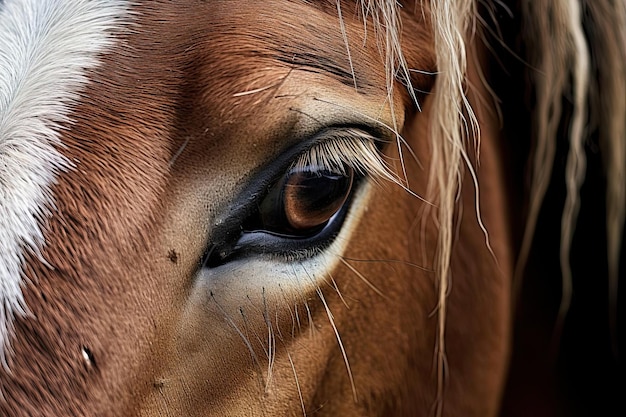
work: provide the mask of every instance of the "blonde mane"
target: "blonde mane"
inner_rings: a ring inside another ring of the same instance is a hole
[[[446,303],[449,286],[449,272],[454,233],[453,220],[458,192],[466,165],[475,182],[474,170],[469,161],[466,137],[479,138],[478,123],[465,94],[465,79],[467,64],[465,40],[474,24],[476,10],[473,2],[458,0],[431,1],[431,15],[438,65],[433,107],[436,120],[431,126],[429,139],[432,156],[429,184],[426,198],[437,208],[437,221],[440,226],[435,269],[439,280],[438,297],[438,330],[436,352],[437,396],[435,406],[435,415],[441,415],[443,408],[444,379],[446,358],[445,353]],[[402,29],[399,14],[399,6],[395,0],[375,0],[362,1],[364,9],[372,14],[377,33],[384,33],[384,43],[386,54],[388,94],[391,100],[395,78],[399,75],[406,84],[410,94],[419,109],[410,81],[409,72],[400,43]]]
[[[565,176],[567,195],[562,217],[560,262],[562,273],[562,298],[556,332],[557,337],[569,307],[573,289],[569,255],[580,203],[580,188],[585,177],[586,163],[583,147],[593,129],[598,129],[607,182],[606,209],[607,256],[611,329],[615,329],[619,258],[626,208],[626,5],[622,2],[601,2],[561,0],[550,2],[524,2],[525,36],[531,54],[528,58],[530,67],[535,69],[531,75],[536,86],[537,106],[534,112],[533,128],[535,152],[531,167],[532,171],[528,219],[521,250],[516,277],[519,282],[530,249],[538,215],[549,183],[555,156],[557,133],[563,114],[561,103],[562,97],[571,97],[573,110],[568,129],[569,150]]]
[[[573,113],[568,122],[569,147],[565,178],[567,195],[562,214],[560,259],[563,291],[557,330],[569,307],[572,290],[572,276],[569,257],[580,202],[579,193],[586,171],[584,144],[588,137],[590,123],[599,130],[607,180],[607,250],[611,327],[615,329],[619,258],[626,206],[626,3],[571,0],[522,1],[524,36],[530,55],[526,58],[537,98],[532,125],[534,152],[530,166],[531,179],[526,226],[516,269],[515,280],[518,288],[529,253],[538,217],[551,176],[560,122],[564,116],[560,104],[565,96],[572,101]],[[442,414],[445,368],[446,299],[449,286],[449,272],[454,234],[453,220],[457,197],[465,168],[477,181],[467,154],[478,151],[478,125],[466,95],[467,46],[474,35],[478,14],[476,2],[464,0],[432,0],[429,5],[437,58],[437,78],[433,96],[435,121],[432,125],[429,139],[432,158],[427,199],[438,209],[439,238],[437,250],[436,271],[439,279],[438,332],[436,349],[438,386],[436,414]],[[413,95],[400,42],[401,36],[400,7],[395,0],[362,0],[362,6],[373,18],[377,33],[383,33],[387,67],[387,87],[391,98],[394,82],[399,76]],[[590,80],[595,72],[598,80]]]

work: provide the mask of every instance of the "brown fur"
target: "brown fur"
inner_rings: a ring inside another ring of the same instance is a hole
[[[433,96],[438,93],[436,54],[428,4],[405,2],[403,10],[402,48],[408,67],[422,70],[411,74],[423,111],[418,111],[407,91],[396,87],[392,109],[389,105],[385,53],[370,21],[366,38],[360,8],[352,2],[341,2],[352,67],[338,22],[336,3],[271,0],[262,2],[190,1],[149,1],[136,7],[136,21],[121,34],[117,46],[102,58],[104,64],[89,75],[93,81],[70,117],[76,122],[65,127],[61,152],[77,165],[53,187],[58,210],[46,226],[45,264],[33,256],[27,260],[25,298],[32,314],[16,320],[8,371],[0,368],[0,415],[199,416],[213,415],[430,416],[436,411],[447,416],[497,416],[507,373],[512,328],[511,293],[515,245],[505,171],[507,160],[502,151],[496,106],[480,75],[489,77],[487,49],[480,37],[468,37],[469,60],[466,82],[470,102],[480,125],[480,162],[471,157],[480,185],[481,218],[489,232],[490,250],[476,213],[476,194],[472,181],[464,181],[454,208],[455,237],[451,254],[445,321],[445,378],[437,376],[439,285],[438,264],[439,226],[434,220],[440,210],[391,183],[373,184],[345,252],[319,288],[294,290],[272,282],[267,270],[250,279],[227,270],[212,283],[198,275],[198,264],[226,207],[271,161],[328,123],[343,125],[371,119],[397,126],[406,142],[403,169],[394,135],[386,131],[384,152],[400,177],[405,169],[411,191],[430,198],[432,149],[428,139],[436,119]],[[253,280],[269,281],[259,292]]]
[[[277,1],[271,4],[232,7],[228,4],[198,3],[188,6],[152,2],[140,7],[137,26],[126,32],[92,77],[93,82],[71,117],[76,121],[64,134],[62,152],[77,165],[54,188],[59,210],[45,229],[48,243],[43,253],[51,268],[32,258],[28,260],[26,301],[33,314],[16,320],[15,352],[1,381],[5,399],[0,405],[4,415],[150,415],[175,414],[282,415],[302,412],[293,375],[297,375],[306,412],[329,415],[429,415],[435,398],[432,364],[437,323],[431,314],[437,303],[435,276],[432,263],[436,229],[430,223],[424,236],[414,224],[423,202],[394,185],[375,186],[368,211],[344,257],[351,267],[364,273],[383,294],[381,298],[343,263],[331,273],[350,308],[345,307],[337,293],[329,287],[321,287],[347,351],[358,396],[354,402],[343,359],[325,309],[315,294],[300,294],[299,308],[303,329],[278,343],[271,387],[264,393],[245,345],[216,309],[227,301],[217,293],[201,304],[189,304],[195,269],[202,253],[210,218],[265,162],[293,142],[288,136],[295,116],[289,111],[307,91],[301,83],[319,86],[320,97],[338,101],[327,89],[341,91],[357,110],[377,115],[386,98],[384,59],[373,35],[363,47],[363,26],[353,6],[344,5],[344,16],[358,88],[354,89],[334,9]],[[447,411],[484,416],[495,412],[506,351],[506,272],[509,267],[505,227],[487,211],[485,217],[498,244],[502,273],[484,246],[484,238],[470,212],[460,218],[461,239],[457,242],[449,323],[464,323],[463,328],[449,325],[449,385],[446,392]],[[412,68],[435,71],[427,21],[407,11],[405,22],[406,58]],[[405,136],[423,166],[428,164],[428,150],[421,138],[428,133],[428,98],[423,113],[416,113],[408,95],[397,102],[398,115],[406,114]],[[421,167],[408,160],[412,190],[425,194],[426,180]],[[415,73],[413,86],[427,93],[434,77]],[[275,327],[289,328],[286,306],[277,305]],[[486,184],[483,199],[499,198],[497,179],[492,190]],[[253,326],[260,318],[253,308],[245,312]],[[170,170],[168,164],[183,145],[183,150]],[[500,213],[502,200],[488,205]],[[484,139],[485,155],[489,155],[490,140]],[[296,15],[308,15],[304,22],[292,20]],[[246,92],[269,86],[258,94]],[[495,326],[483,325],[488,316]],[[466,254],[463,247],[478,248]],[[263,347],[253,340],[256,351]]]

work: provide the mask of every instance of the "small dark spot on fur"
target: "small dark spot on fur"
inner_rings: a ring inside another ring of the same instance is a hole
[[[177,252],[173,249],[171,249],[168,253],[168,258],[172,263],[177,264],[178,262],[178,256]]]

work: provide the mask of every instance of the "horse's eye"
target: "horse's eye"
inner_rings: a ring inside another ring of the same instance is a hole
[[[210,242],[201,261],[202,267],[213,268],[251,256],[291,261],[313,257],[329,246],[339,234],[350,207],[349,200],[358,194],[356,185],[367,178],[387,175],[384,163],[380,161],[374,138],[360,130],[344,129],[325,132],[329,137],[317,137],[317,143],[305,150],[299,149],[281,155],[260,172],[221,215],[216,217]]]
[[[343,206],[351,191],[354,177],[354,172],[352,168],[345,166],[341,169],[330,169],[312,165],[293,167],[279,180],[272,186],[259,206],[258,213],[249,223],[244,225],[244,231],[262,231],[287,237],[302,238],[309,237],[318,233],[327,225],[329,221]]]

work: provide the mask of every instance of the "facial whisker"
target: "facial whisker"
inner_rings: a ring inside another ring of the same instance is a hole
[[[341,339],[341,337],[334,321],[334,319],[329,307],[322,292],[318,286],[317,293],[325,309],[327,316],[335,334],[338,344],[342,354],[350,382],[352,390],[353,396],[354,401],[357,402],[358,400],[357,392],[350,364],[347,355],[345,348]]]
[[[291,366],[294,376],[294,378],[300,401],[301,407],[302,407],[303,417],[307,417],[306,409],[305,406],[302,393],[294,363],[293,362],[291,355],[288,351],[287,356]]]
[[[396,259],[361,259],[342,256],[344,260],[349,261],[363,263],[388,263],[404,265],[412,267],[421,270],[425,272],[434,272],[434,270],[414,263],[407,261]]]
[[[342,257],[340,257],[341,262],[345,265],[353,272],[369,287],[375,292],[382,297],[386,299],[387,299],[387,296],[386,296],[382,293],[380,289],[379,289],[365,277],[362,273],[357,270],[351,265]]]
[[[276,357],[276,339],[270,317],[265,293],[265,289],[264,287],[262,292],[263,296],[263,301],[264,309],[263,316],[267,327],[268,335],[268,365],[266,387],[266,392],[268,391],[273,375],[273,369]]]
[[[347,303],[342,294],[336,282],[330,273],[329,271],[328,276],[332,284],[332,287],[336,292],[347,309],[350,309],[350,307]]]
[[[262,375],[262,368],[260,362],[252,345],[247,337],[242,332],[234,321],[226,311],[217,300],[213,292],[210,292],[210,296],[212,300],[218,308],[223,315],[225,319],[228,323],[236,332],[240,337],[248,349],[251,355],[252,360],[254,364],[257,368],[260,381],[263,387],[266,385],[264,379]]]

